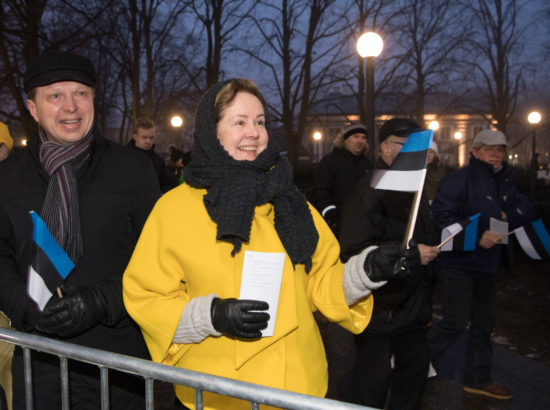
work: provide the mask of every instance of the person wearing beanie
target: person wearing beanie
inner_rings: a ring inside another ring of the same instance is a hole
[[[355,366],[351,371],[351,396],[347,400],[366,406],[384,408],[389,393],[388,409],[419,409],[429,369],[429,352],[427,340],[427,326],[431,319],[431,286],[433,274],[433,261],[439,253],[436,228],[426,198],[422,196],[412,238],[408,251],[416,256],[416,263],[410,269],[409,276],[391,282],[379,289],[372,290],[375,302],[371,321],[365,330],[354,337],[356,350]],[[347,261],[367,246],[394,246],[399,249],[404,238],[415,193],[375,189],[370,186],[373,172],[369,171],[359,182],[342,210],[340,237],[342,261]],[[388,170],[405,143],[413,133],[424,130],[419,124],[407,118],[394,118],[385,122],[379,130],[380,153],[376,168]],[[392,370],[392,356],[395,364]]]
[[[123,278],[124,302],[129,313],[141,327],[153,360],[165,364],[272,387],[323,397],[327,389],[327,366],[323,344],[312,313],[319,311],[327,318],[354,333],[361,332],[368,324],[372,308],[371,290],[398,276],[407,275],[407,264],[412,262],[407,252],[383,247],[367,249],[344,265],[340,262],[338,242],[321,216],[309,203],[293,183],[290,165],[268,134],[269,126],[265,101],[255,84],[248,79],[232,79],[215,84],[203,96],[197,109],[192,160],[184,169],[185,183],[168,192],[158,201],[147,222]],[[249,268],[255,275],[262,266],[271,273],[273,290],[281,289],[268,304],[253,288],[246,298],[241,298],[243,284],[252,284],[247,278]],[[204,409],[250,409],[249,402],[204,391]],[[178,398],[187,408],[194,408],[195,394],[193,389],[179,385],[174,387]]]
[[[436,370],[443,353],[454,346],[455,342],[467,331],[468,337],[463,385],[463,390],[468,393],[504,400],[512,398],[512,392],[493,379],[491,372],[493,360],[491,334],[495,326],[496,310],[496,276],[504,260],[511,269],[514,250],[512,241],[502,245],[500,236],[490,231],[490,219],[508,222],[508,232],[535,219],[535,209],[526,196],[520,193],[515,184],[515,170],[505,162],[507,142],[506,136],[499,130],[486,129],[475,135],[469,165],[447,175],[441,180],[436,197],[432,204],[432,212],[440,230],[452,224],[479,213],[476,250],[467,252],[463,251],[443,252],[438,261],[438,277],[442,286],[445,301],[442,319],[432,327],[429,337],[432,361]]]
[[[440,180],[442,179],[445,174],[445,170],[441,167],[439,163],[438,152],[438,146],[436,142],[432,141],[431,145],[428,152],[427,165],[427,171],[424,184],[424,193],[430,204],[435,198]]]
[[[128,315],[122,302],[122,275],[146,218],[160,194],[156,174],[148,159],[106,139],[94,124],[94,91],[96,76],[92,62],[87,57],[64,51],[51,51],[39,56],[28,65],[23,87],[28,95],[27,104],[31,115],[39,126],[37,133],[29,137],[27,146],[14,152],[7,161],[0,164],[0,267],[0,310],[8,316],[13,327],[19,330],[76,344],[148,359],[147,349],[138,328]],[[56,294],[42,299],[28,289],[29,272],[37,247],[33,246],[33,223],[29,211],[34,211],[42,218],[53,237],[75,266]],[[57,357],[42,352],[32,351],[32,378],[34,409],[49,410],[62,408],[62,390]],[[69,360],[70,408],[100,409],[102,387],[96,366]],[[112,370],[109,374],[110,408],[133,410],[144,408],[144,379]],[[25,382],[27,377],[22,348],[16,346],[12,363],[13,387],[13,409],[27,408]]]
[[[8,126],[0,121],[0,162],[4,161],[8,156],[13,146],[13,140],[9,132]]]
[[[352,124],[342,130],[334,140],[334,147],[332,151],[323,157],[316,169],[312,198],[314,204],[325,219],[336,235],[339,228],[339,215],[342,206],[360,178],[364,176],[366,171],[372,167],[367,155],[369,149],[367,141],[367,132],[365,126],[361,124]]]

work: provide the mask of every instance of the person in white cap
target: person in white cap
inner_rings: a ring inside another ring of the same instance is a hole
[[[438,144],[433,140],[428,152],[427,165],[427,172],[424,185],[424,192],[428,201],[431,204],[435,198],[440,180],[442,179],[445,174],[444,168],[440,166],[439,162],[438,153]]]
[[[480,212],[476,249],[472,251],[462,251],[442,252],[438,259],[438,276],[442,285],[444,301],[442,320],[434,325],[429,335],[432,362],[437,371],[443,353],[449,349],[464,332],[468,331],[468,338],[464,372],[463,391],[470,393],[503,400],[512,398],[512,392],[491,377],[492,353],[491,334],[495,326],[496,308],[496,287],[495,278],[504,256],[508,256],[509,267],[513,253],[510,242],[507,246],[500,244],[501,237],[490,231],[490,218],[508,222],[510,231],[535,219],[535,209],[524,195],[520,194],[514,182],[515,170],[505,162],[507,142],[505,135],[501,131],[486,129],[475,136],[469,165],[447,175],[441,180],[436,198],[432,204],[432,211],[439,229],[441,229]]]

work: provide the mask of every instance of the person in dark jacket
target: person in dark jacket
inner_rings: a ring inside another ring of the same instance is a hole
[[[105,139],[94,125],[94,103],[95,70],[89,58],[67,52],[56,51],[41,55],[29,65],[23,84],[29,98],[27,102],[31,115],[39,125],[38,133],[29,137],[28,146],[15,152],[0,165],[0,178],[2,185],[0,192],[0,309],[10,318],[12,326],[19,330],[81,345],[144,358],[150,358],[138,327],[127,314],[122,299],[122,276],[146,219],[160,194],[157,177],[149,160],[119,145]],[[28,293],[28,272],[36,250],[33,240],[33,224],[29,212],[34,210],[40,215],[54,237],[76,266],[59,289],[60,295],[54,294],[41,309]],[[61,409],[61,390],[58,358],[44,353],[32,351],[32,372],[34,408],[40,410]],[[95,409],[100,407],[101,390],[98,367],[69,360],[70,408]],[[111,409],[144,409],[144,379],[111,370],[109,377]],[[25,390],[22,348],[16,348],[12,364],[13,382],[13,409],[25,409]]]
[[[355,336],[357,355],[351,385],[352,401],[358,404],[380,408],[385,408],[388,391],[391,387],[389,409],[419,409],[429,367],[429,354],[427,338],[427,325],[431,318],[430,294],[432,271],[431,262],[439,253],[436,230],[427,200],[423,197],[421,201],[412,240],[419,245],[410,248],[417,253],[417,264],[411,268],[409,277],[390,282],[380,288],[373,291],[374,301],[373,315],[368,327],[359,335]],[[407,192],[376,190],[370,186],[372,173],[370,171],[360,182],[343,208],[340,233],[341,257],[344,262],[366,247],[392,243],[400,244],[404,238],[414,194]],[[380,155],[376,167],[380,169],[388,169],[411,133],[422,129],[420,125],[411,120],[403,118],[394,118],[384,123],[379,131]],[[391,368],[392,355],[394,359],[394,369]]]
[[[535,209],[526,197],[518,192],[514,182],[515,171],[505,162],[507,141],[503,132],[488,129],[480,132],[475,136],[469,165],[449,174],[441,180],[436,198],[432,204],[432,211],[439,230],[480,212],[476,250],[469,252],[459,251],[443,252],[438,261],[438,276],[443,289],[444,303],[442,320],[435,324],[429,335],[431,354],[435,369],[438,370],[438,360],[445,351],[451,347],[466,330],[469,322],[468,338],[463,389],[467,392],[499,399],[512,399],[512,392],[491,378],[492,355],[491,334],[495,325],[496,305],[496,291],[495,278],[505,251],[512,256],[511,243],[507,246],[500,244],[501,237],[490,231],[490,217],[508,222],[510,231],[535,219]]]
[[[334,232],[338,231],[340,210],[346,199],[352,191],[358,180],[364,176],[367,170],[373,168],[366,156],[369,149],[366,136],[367,132],[365,126],[361,124],[352,124],[341,131],[334,141],[333,151],[323,157],[316,170],[313,197],[314,204]]]
[[[156,127],[153,120],[146,118],[137,118],[134,124],[133,131],[133,137],[126,146],[148,156],[152,162],[158,177],[161,191],[163,194],[176,186],[173,182],[168,173],[164,159],[159,156],[155,151],[155,147],[154,143]]]

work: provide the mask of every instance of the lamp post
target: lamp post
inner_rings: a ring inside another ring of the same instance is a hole
[[[366,58],[366,117],[367,137],[369,145],[368,157],[372,164],[374,164],[374,132],[375,128],[374,107],[374,57],[379,56],[383,49],[383,40],[376,32],[368,32],[361,35],[357,42],[357,52],[362,58]]]
[[[315,162],[320,162],[321,153],[320,152],[320,146],[322,138],[322,133],[319,131],[315,131],[313,134],[315,153]]]
[[[528,114],[527,120],[532,126],[532,139],[531,162],[532,175],[531,178],[531,186],[530,188],[532,199],[534,199],[534,196],[536,183],[538,168],[538,164],[536,150],[536,129],[542,118],[540,113],[536,111],[533,111]]]

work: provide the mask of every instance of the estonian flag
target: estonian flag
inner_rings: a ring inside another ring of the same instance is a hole
[[[476,248],[478,224],[480,213],[478,213],[470,217],[448,226],[442,230],[441,237],[442,245],[440,245],[441,251],[474,251]]]
[[[380,189],[411,192],[416,192],[422,189],[426,173],[426,167],[428,152],[433,136],[433,130],[424,130],[410,134],[406,142],[388,170],[376,169],[373,173],[371,181],[371,186],[376,189]]]
[[[35,245],[35,253],[29,270],[28,285],[28,294],[38,305],[41,311],[56,290],[63,282],[76,265],[73,262],[52,236],[45,223],[34,210],[30,212],[33,223],[33,238]]]
[[[527,255],[533,259],[541,260],[541,259],[550,257],[550,236],[541,219],[538,219],[527,225],[517,228],[513,231],[520,245]]]

